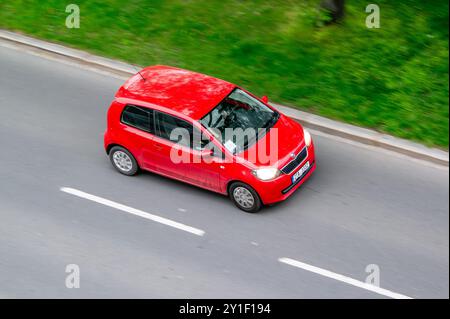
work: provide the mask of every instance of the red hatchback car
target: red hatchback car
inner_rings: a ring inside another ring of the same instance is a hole
[[[104,137],[104,147],[113,165],[121,174],[134,175],[140,169],[147,170],[229,196],[236,206],[247,212],[256,212],[264,205],[272,204],[287,199],[312,173],[316,167],[313,141],[310,134],[297,122],[282,114],[267,103],[267,97],[260,99],[234,84],[209,76],[168,66],[152,66],[144,69],[129,79],[118,91],[109,109],[107,117],[107,127]]]

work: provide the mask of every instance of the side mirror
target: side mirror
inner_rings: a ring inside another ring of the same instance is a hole
[[[261,99],[264,103],[268,103],[268,101],[269,101],[267,96],[263,96]]]

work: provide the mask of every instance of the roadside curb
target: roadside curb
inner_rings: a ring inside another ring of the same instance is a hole
[[[435,148],[430,148],[418,143],[412,142],[375,131],[336,121],[309,113],[287,107],[280,105],[272,104],[285,114],[296,120],[308,128],[314,129],[325,133],[355,141],[364,144],[378,147],[392,151],[418,159],[424,160],[449,167],[449,153]]]
[[[445,166],[449,166],[449,153],[435,148],[430,148],[418,143],[413,142],[398,138],[371,130],[340,122],[285,106],[271,103],[281,111],[309,128],[365,144],[375,146],[409,156],[414,158],[428,161]],[[31,48],[64,58],[91,67],[126,77],[136,73],[136,69],[133,65],[118,61],[93,55],[83,51],[70,48],[60,45],[36,39],[12,32],[0,29],[0,39],[21,46]]]

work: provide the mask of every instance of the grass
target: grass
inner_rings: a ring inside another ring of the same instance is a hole
[[[370,2],[357,0],[346,2],[346,17],[342,23],[335,25],[321,25],[317,1],[309,0],[302,1],[178,0],[127,1],[111,0],[77,0],[81,13],[81,26],[78,30],[65,28],[65,3],[58,0],[45,0],[37,1],[16,0],[0,2],[0,28],[18,31],[37,37],[87,50],[94,53],[143,65],[164,64],[177,66],[213,75],[241,85],[259,95],[269,95],[271,100],[293,106],[331,118],[374,129],[448,150],[449,123],[448,0],[422,1],[376,1],[381,10],[381,29],[367,29],[365,7]]]

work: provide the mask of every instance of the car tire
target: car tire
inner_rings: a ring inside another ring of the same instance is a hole
[[[240,209],[248,213],[255,213],[259,211],[262,207],[262,203],[259,196],[255,190],[247,184],[239,182],[235,182],[229,186],[229,196],[233,203]]]
[[[131,176],[136,174],[139,168],[137,162],[134,157],[129,151],[122,147],[118,146],[115,146],[110,150],[109,155],[110,161],[117,171],[124,175]]]

